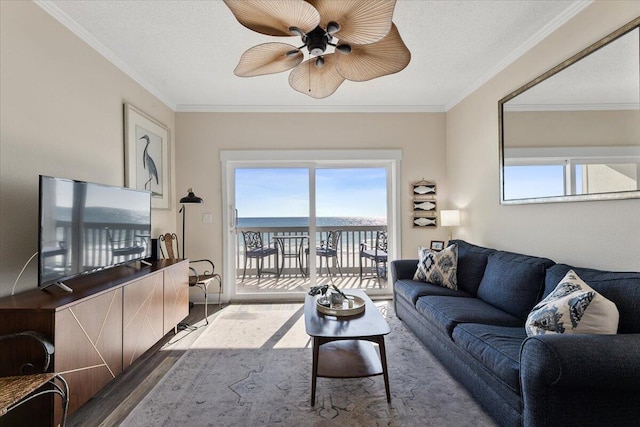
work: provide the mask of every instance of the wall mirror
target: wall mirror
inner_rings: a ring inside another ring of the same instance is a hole
[[[640,21],[639,17],[520,88],[499,101],[500,170],[501,204],[511,204],[640,198]]]

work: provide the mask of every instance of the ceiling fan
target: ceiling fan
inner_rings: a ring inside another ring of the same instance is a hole
[[[234,72],[238,77],[249,77],[277,73],[290,70],[289,83],[293,89],[317,99],[331,96],[345,80],[362,82],[398,72],[408,65],[411,55],[392,20],[396,0],[224,0],[238,21],[246,27],[256,32],[272,36],[299,36],[302,42],[300,46],[273,42],[257,45],[244,52]],[[303,62],[305,47],[310,58]]]

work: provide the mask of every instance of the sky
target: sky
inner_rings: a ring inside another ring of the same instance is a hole
[[[235,170],[236,206],[239,217],[309,217],[309,168],[239,168]],[[316,217],[386,217],[386,168],[369,168],[321,169],[316,169]]]
[[[541,197],[547,197],[564,195],[564,165],[533,165],[529,166],[504,166],[504,198],[507,200]]]

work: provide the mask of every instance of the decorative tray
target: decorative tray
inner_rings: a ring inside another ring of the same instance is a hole
[[[328,306],[321,304],[325,297],[321,297],[316,300],[316,306],[318,311],[326,315],[330,315],[339,317],[352,316],[362,313],[365,309],[365,301],[358,296],[348,295],[348,299],[344,301],[340,305],[332,304]]]

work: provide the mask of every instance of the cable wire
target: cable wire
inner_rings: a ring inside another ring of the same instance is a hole
[[[39,251],[36,251],[27,261],[18,275],[14,284],[12,288],[11,294],[13,296],[15,292],[15,289],[19,280],[24,272],[29,263],[31,262],[36,255],[38,255]]]

